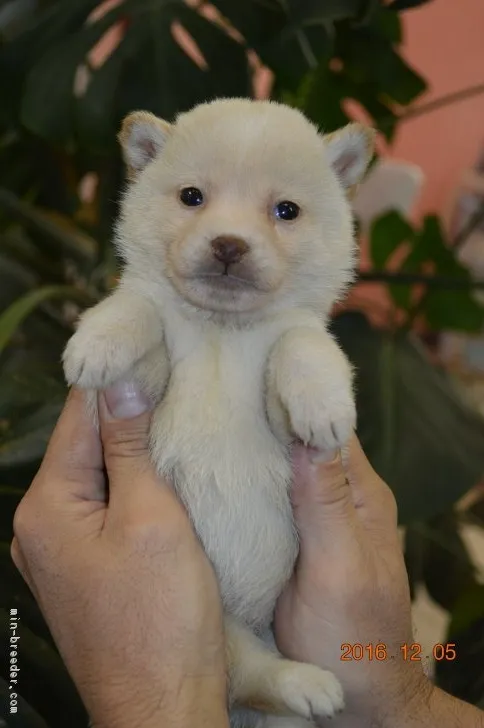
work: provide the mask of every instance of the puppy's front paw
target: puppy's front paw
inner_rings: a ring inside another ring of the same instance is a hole
[[[292,431],[304,444],[325,452],[341,448],[347,444],[356,425],[356,410],[350,386],[330,388],[313,385],[308,380],[304,387],[286,399],[284,403],[287,408]]]
[[[123,337],[116,338],[105,332],[98,332],[93,327],[81,324],[78,330],[69,341],[63,355],[64,370],[67,382],[70,386],[74,385],[87,389],[101,389],[112,384],[126,374],[135,363],[129,344]]]
[[[330,672],[308,664],[285,661],[280,665],[278,677],[278,685],[283,701],[291,712],[316,723],[324,718],[330,718],[344,709],[343,690],[337,678]]]

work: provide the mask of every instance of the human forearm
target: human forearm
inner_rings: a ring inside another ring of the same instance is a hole
[[[440,689],[428,683],[427,689],[423,691],[419,699],[414,701],[408,711],[404,711],[396,709],[393,714],[388,712],[386,719],[380,724],[381,728],[464,728],[484,728],[484,711],[452,696]]]
[[[171,701],[171,705],[166,705],[163,715],[158,721],[153,721],[153,728],[158,728],[162,725],[177,728],[220,728],[229,728],[229,722],[227,700],[227,688],[225,682],[218,680],[204,681],[200,684],[194,685],[183,691],[183,694],[174,695]]]
[[[463,725],[466,728],[484,728],[484,711],[454,697],[437,688],[433,689],[429,702],[429,712],[430,722],[425,723],[426,726],[435,726],[439,728],[461,728]]]
[[[477,708],[448,694],[426,681],[426,685],[422,685],[418,692],[404,701],[387,697],[369,711],[359,711],[356,706],[351,710],[343,713],[336,721],[334,728],[484,728],[484,712]]]

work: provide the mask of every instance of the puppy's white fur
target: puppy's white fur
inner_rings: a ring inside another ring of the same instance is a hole
[[[126,264],[116,292],[84,315],[64,354],[67,382],[95,391],[123,378],[135,378],[155,401],[150,447],[158,470],[173,481],[219,577],[226,618],[231,704],[294,717],[290,719],[234,710],[233,725],[297,726],[313,717],[330,716],[344,705],[340,685],[329,672],[281,658],[268,633],[276,600],[292,571],[299,547],[288,494],[291,475],[288,448],[294,436],[323,451],[344,446],[356,422],[349,364],[325,327],[330,309],[352,278],[354,245],[348,193],[359,181],[372,155],[373,135],[357,123],[324,138],[298,111],[278,104],[237,99],[211,102],[181,115],[173,126],[142,111],[126,118],[120,137],[130,176],[116,232],[116,245]],[[239,263],[219,271],[210,242],[221,235],[244,240],[248,250]],[[295,201],[301,210],[298,218],[287,222],[274,216],[274,205],[283,200]],[[196,186],[205,196],[200,207],[185,207],[178,198],[181,187]]]

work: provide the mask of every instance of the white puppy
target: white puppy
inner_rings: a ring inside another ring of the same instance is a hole
[[[320,668],[283,659],[271,642],[270,627],[276,600],[292,572],[299,547],[288,494],[291,479],[290,446],[295,437],[324,452],[344,446],[356,424],[350,365],[327,330],[328,311],[352,278],[355,245],[347,195],[364,174],[373,150],[373,132],[355,123],[324,137],[297,111],[277,103],[236,99],[210,102],[179,116],[173,125],[142,111],[129,114],[119,135],[130,177],[116,232],[116,246],[126,263],[116,291],[83,316],[63,355],[67,382],[94,391],[123,378],[135,378],[156,402],[151,431],[152,456],[159,472],[170,478],[186,507],[218,576],[226,615],[227,653],[233,725],[298,726],[343,709],[343,694],[336,677]]]

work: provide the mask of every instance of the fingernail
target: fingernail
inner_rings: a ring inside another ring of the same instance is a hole
[[[335,462],[340,458],[340,452],[339,448],[334,450],[324,451],[312,450],[309,455],[310,460],[312,464],[318,465],[323,463],[326,464],[331,464]]]
[[[146,412],[151,408],[151,404],[149,400],[139,387],[136,382],[130,381],[121,381],[104,391],[104,396],[108,411],[113,418],[118,419],[128,419],[136,417]]]

